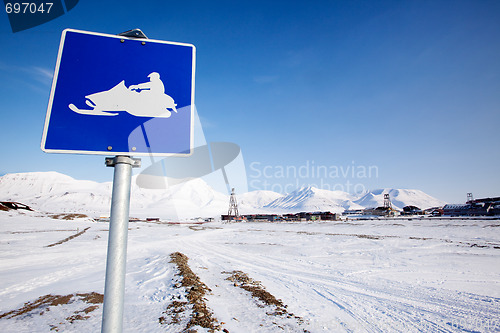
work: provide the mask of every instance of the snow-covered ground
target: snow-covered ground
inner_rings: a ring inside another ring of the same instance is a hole
[[[170,262],[170,254],[179,251],[188,256],[190,267],[210,289],[206,302],[223,329],[232,332],[500,332],[500,220],[399,220],[388,220],[308,223],[256,223],[185,225],[173,225],[139,222],[130,224],[129,234],[124,327],[125,332],[179,332],[178,326],[161,324],[159,320],[178,291],[176,266]],[[77,293],[103,292],[108,224],[87,219],[57,220],[36,212],[0,211],[0,315],[16,309],[45,295],[67,295]],[[34,310],[12,318],[0,318],[0,332],[99,332],[103,306],[87,315],[87,319],[70,322],[67,318],[87,306],[81,301]],[[227,278],[236,269],[262,284],[272,295],[283,301],[292,317],[274,314]],[[46,247],[81,232],[89,228],[79,236],[57,245]]]

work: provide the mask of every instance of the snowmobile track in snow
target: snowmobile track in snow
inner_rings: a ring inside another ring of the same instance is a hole
[[[234,271],[230,272],[221,272],[224,274],[231,274],[226,280],[233,282],[233,285],[249,292],[253,298],[260,302],[259,307],[263,307],[266,305],[274,308],[272,312],[266,312],[267,315],[272,316],[278,316],[295,319],[299,325],[304,323],[304,320],[300,317],[288,312],[287,307],[282,300],[277,298],[267,291],[260,281],[253,280],[245,273],[241,271]],[[303,333],[308,333],[310,332],[304,329]],[[285,329],[277,324],[276,324],[279,328]]]
[[[441,294],[435,294],[434,289],[414,285],[411,290],[407,290],[404,283],[397,283],[377,285],[369,285],[346,276],[342,277],[308,272],[302,265],[308,263],[301,261],[299,267],[290,262],[284,263],[270,256],[253,257],[249,261],[246,253],[233,249],[229,252],[223,244],[210,243],[210,247],[192,240],[188,243],[191,251],[215,258],[217,262],[223,261],[255,272],[272,281],[289,281],[287,288],[304,291],[310,290],[309,296],[315,294],[333,305],[341,313],[331,321],[348,331],[366,331],[371,332],[402,331],[467,332],[469,326],[486,328],[485,332],[498,331],[496,318],[500,313],[497,307],[500,301],[498,298],[483,296],[479,303],[473,298],[479,295],[452,292]],[[475,322],[478,313],[483,313],[483,322]],[[293,232],[313,236],[322,233]],[[373,322],[379,323],[379,327],[374,327]],[[251,231],[263,232],[267,230],[255,230]]]
[[[206,302],[205,294],[209,293],[213,295],[212,290],[204,283],[200,279],[190,268],[188,264],[188,257],[180,252],[170,254],[171,262],[177,266],[178,272],[176,275],[181,279],[174,283],[174,287],[179,289],[184,288],[185,298],[177,296],[171,297],[171,301],[159,319],[160,324],[165,325],[178,325],[183,327],[181,332],[195,332],[194,328],[198,326],[209,330],[209,332],[230,332],[225,328],[223,328],[224,322],[219,322],[214,316],[214,312],[207,306]],[[267,291],[260,281],[254,280],[242,271],[235,270],[230,272],[223,271],[219,274],[226,275],[230,275],[224,280],[232,282],[231,285],[236,288],[240,288],[248,292],[243,294],[248,301],[252,300],[257,307],[265,310],[265,316],[271,319],[271,323],[267,323],[286,332],[296,332],[309,333],[309,330],[298,327],[305,323],[302,318],[291,313],[287,310],[287,306],[279,299]],[[295,321],[296,324],[288,325],[285,327],[276,322],[273,318]],[[239,320],[233,317],[235,321]]]
[[[86,228],[82,230],[82,231],[68,237],[62,240],[52,244],[45,246],[47,247],[51,247],[62,244],[85,233],[91,227],[86,227]]]

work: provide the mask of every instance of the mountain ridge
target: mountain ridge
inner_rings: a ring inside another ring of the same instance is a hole
[[[110,213],[112,182],[100,183],[88,180],[77,180],[67,175],[55,172],[9,173],[0,177],[0,201],[17,201],[30,205],[36,209],[55,212],[82,212],[92,215],[105,215]],[[432,197],[419,190],[403,189],[377,189],[358,196],[340,191],[324,190],[309,186],[300,188],[285,195],[270,191],[253,191],[236,195],[241,214],[270,213],[290,213],[304,211],[330,211],[334,213],[340,213],[348,209],[356,209],[371,208],[383,205],[383,194],[389,193],[394,207],[400,209],[407,205],[413,205],[424,209],[429,207],[442,206],[445,202]],[[132,181],[130,214],[137,217],[156,216],[164,218],[185,219],[199,217],[220,216],[228,211],[229,196],[216,191],[203,180],[199,178],[161,190],[144,189],[137,186],[134,175]]]

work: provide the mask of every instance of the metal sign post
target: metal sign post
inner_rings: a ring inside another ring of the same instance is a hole
[[[103,310],[102,325],[102,333],[122,332],[123,314],[124,288],[126,268],[126,261],[130,199],[132,167],[140,167],[140,159],[135,159],[128,156],[117,156],[113,158],[106,158],[106,166],[110,167],[114,167],[114,172],[111,207],[106,272]]]
[[[194,148],[194,111],[195,47],[191,44],[148,39],[140,29],[134,29],[118,35],[113,35],[70,29],[65,29],[62,33],[41,143],[41,149],[48,153],[69,153],[103,155],[114,154],[115,158],[106,158],[106,165],[114,168],[114,174],[110,220],[102,327],[104,333],[122,333],[125,273],[132,167],[140,167],[140,160],[129,156],[189,156]]]
[[[121,333],[123,324],[123,316],[125,285],[128,231],[130,200],[132,167],[140,167],[140,159],[134,159],[127,156],[115,156],[115,158],[106,158],[105,162],[107,167],[114,167],[114,172],[111,205],[106,270],[101,333]],[[139,30],[124,32],[122,35],[134,38],[148,38]]]

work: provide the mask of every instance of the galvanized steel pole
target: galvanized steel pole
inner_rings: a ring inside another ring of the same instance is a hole
[[[110,218],[107,259],[102,324],[102,333],[121,333],[123,322],[123,311],[126,265],[127,243],[129,216],[130,198],[132,167],[140,167],[140,159],[134,159],[127,156],[117,156],[114,158],[106,158],[106,166],[114,167],[114,174]]]

